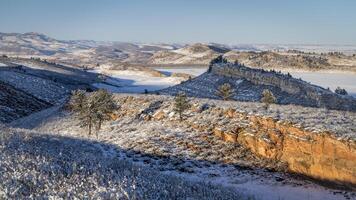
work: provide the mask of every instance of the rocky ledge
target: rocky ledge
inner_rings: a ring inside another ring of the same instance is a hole
[[[121,109],[115,114],[114,119],[130,116],[134,119],[139,119],[147,121],[161,121],[165,123],[181,123],[185,126],[188,126],[201,133],[215,135],[217,140],[221,139],[229,143],[238,143],[256,155],[274,162],[277,170],[281,170],[284,165],[289,172],[296,173],[324,181],[329,181],[343,185],[354,187],[356,183],[356,145],[355,134],[356,114],[352,112],[345,112],[295,106],[271,106],[270,110],[265,110],[261,104],[257,103],[235,102],[226,102],[213,100],[191,99],[192,106],[185,114],[184,122],[179,122],[177,115],[174,111],[172,97],[156,96],[129,96],[117,95]],[[329,121],[323,121],[320,117],[333,121],[332,125]]]

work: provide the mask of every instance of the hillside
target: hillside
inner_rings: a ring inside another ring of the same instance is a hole
[[[4,66],[0,67],[0,80],[12,86],[17,89],[33,95],[37,98],[52,104],[56,104],[60,102],[69,95],[71,90],[80,88],[85,89],[92,88],[91,84],[99,81],[99,80],[96,74],[87,72],[80,69],[39,60],[34,59],[14,58],[0,58],[0,63],[8,63]]]
[[[226,63],[216,63],[211,65],[209,71],[197,77],[175,86],[164,89],[159,92],[162,94],[175,95],[180,91],[185,92],[188,96],[219,99],[220,98],[217,94],[217,90],[219,86],[225,83],[229,83],[233,90],[232,100],[249,101],[260,101],[262,95],[262,91],[266,89],[271,90],[277,100],[277,104],[293,104],[314,107],[324,107],[330,109],[334,109],[356,111],[356,99],[347,95],[344,96],[336,94],[331,91],[315,85],[313,85],[302,80],[294,78],[289,75],[276,72],[250,68],[244,66],[240,64]]]
[[[258,68],[268,69],[291,70],[311,70],[315,71],[320,70],[339,70],[352,71],[356,72],[356,56],[349,56],[342,54],[331,54],[333,53],[326,54],[306,53],[299,51],[277,52],[272,52],[268,51],[264,52],[241,52],[231,51],[223,55],[227,60],[232,62],[237,61],[251,67]]]
[[[169,65],[208,65],[210,61],[220,55],[223,55],[228,61],[233,62],[237,61],[251,67],[255,68],[287,70],[310,70],[314,71],[321,70],[330,70],[351,71],[356,72],[356,58],[355,54],[348,55],[341,53],[336,53],[332,52],[326,53],[322,53],[306,52],[294,50],[270,51],[238,51],[230,49],[221,45],[215,44],[210,45],[206,44],[201,44],[197,44],[189,45],[180,49],[174,50],[172,51],[168,50],[156,52],[149,60],[148,63],[152,64]]]
[[[95,180],[110,181],[114,184],[121,179],[120,171],[104,171],[113,158],[151,169],[154,176],[156,171],[181,177],[188,181],[202,181],[228,188],[233,187],[236,192],[252,196],[256,199],[289,199],[310,198],[315,199],[354,198],[356,193],[343,190],[332,189],[318,185],[325,179],[334,181],[329,186],[340,185],[342,189],[351,187],[356,178],[351,173],[354,161],[355,141],[354,126],[356,117],[354,113],[295,106],[273,106],[268,110],[263,109],[261,103],[228,102],[195,98],[190,99],[191,106],[184,114],[185,118],[181,123],[174,109],[172,96],[138,95],[130,96],[123,94],[114,96],[120,108],[114,111],[116,117],[104,124],[97,137],[88,136],[85,129],[79,126],[77,118],[64,109],[50,109],[11,123],[10,126],[26,129],[31,129],[34,139],[27,139],[30,145],[35,143],[37,148],[32,152],[44,152],[52,157],[52,151],[47,150],[47,146],[64,149],[60,155],[71,163],[75,156],[89,153],[88,157],[80,156],[77,166],[81,166],[85,169],[76,173],[75,168],[62,164],[69,183],[77,177],[83,177],[82,173],[92,169],[99,173],[94,173],[94,180],[90,179],[85,184],[95,185]],[[316,182],[312,182],[300,176],[288,173],[293,172],[315,178]],[[141,178],[136,178],[139,192],[145,184]],[[51,180],[51,187],[59,182],[55,175]],[[324,163],[326,159],[333,161],[331,166]],[[90,165],[87,163],[98,163],[99,158],[100,165]],[[316,169],[325,168],[324,174]],[[320,147],[324,154],[318,154]],[[331,154],[335,151],[340,151],[340,154]],[[29,162],[35,157],[27,157]],[[56,155],[53,160],[58,159],[58,151]],[[108,178],[100,179],[101,175]],[[87,145],[91,153],[86,150]],[[47,162],[46,159],[38,163]],[[104,186],[111,188],[111,184]]]
[[[40,33],[31,32],[22,34],[16,33],[0,33],[0,54],[14,55],[25,56],[53,56],[56,54],[62,54],[70,52],[81,49],[86,50],[84,49],[89,49],[97,45],[92,41],[82,41],[78,42],[72,41],[57,40]]]
[[[39,60],[20,58],[8,58],[0,57],[0,122],[7,123],[54,105],[62,104],[68,97],[72,90],[79,89],[79,88],[90,90],[96,89],[91,85],[99,81],[97,74],[87,72],[77,68],[60,65]]]
[[[49,107],[52,105],[20,90],[18,90],[13,87],[12,86],[0,81],[0,123],[7,123],[20,118]]]
[[[25,115],[19,115],[17,109],[14,117],[6,119],[7,127],[1,126],[0,149],[0,168],[17,170],[0,170],[0,177],[3,181],[0,185],[6,192],[0,194],[3,198],[24,198],[29,196],[54,197],[60,198],[65,194],[79,198],[87,195],[112,198],[116,195],[121,198],[136,197],[147,199],[164,197],[182,199],[189,197],[193,199],[209,198],[234,199],[238,198],[273,199],[289,199],[310,198],[317,199],[352,198],[356,197],[353,186],[355,179],[352,173],[355,157],[355,113],[290,105],[273,105],[267,110],[258,102],[223,101],[197,98],[190,98],[191,107],[184,113],[185,119],[180,123],[174,108],[173,97],[161,95],[138,95],[114,94],[118,109],[114,110],[112,119],[103,125],[97,137],[87,136],[85,128],[81,127],[77,118],[63,107],[65,100],[72,89],[89,86],[96,81],[98,75],[73,67],[68,67],[43,61],[30,59],[2,58],[1,79],[16,92],[7,98],[27,100],[18,107],[27,109]],[[305,101],[315,103],[309,96],[302,97],[298,92],[293,95],[289,93],[299,89],[312,96],[315,89],[321,94],[336,95],[331,92],[281,74],[237,66],[227,63],[212,65],[210,72],[168,90],[175,92],[184,84],[193,83],[197,86],[201,84],[206,90],[198,90],[201,86],[185,91],[191,96],[214,94],[214,86],[229,80],[240,90],[243,83],[246,91],[238,93],[237,98],[243,97],[250,101],[257,101],[262,89],[268,88],[275,92],[281,102]],[[107,73],[117,70],[132,70],[132,65],[107,66]],[[284,88],[274,85],[263,85],[270,80],[287,80]],[[238,78],[232,76],[236,66],[239,72],[252,75]],[[36,107],[39,102],[53,102],[54,107]],[[253,73],[262,73],[258,81],[251,79]],[[332,160],[332,165],[325,164],[324,160]],[[339,106],[353,106],[346,103]],[[34,109],[25,106],[33,104]],[[79,182],[80,186],[70,187]],[[297,81],[298,89],[293,85]],[[27,96],[20,97],[26,91]],[[305,175],[313,180],[305,179]],[[230,74],[224,74],[228,70]],[[7,105],[13,105],[8,101]]]
[[[215,58],[219,55],[228,51],[228,49],[214,46],[197,43],[198,44],[189,45],[180,49],[172,51],[160,51],[154,54],[147,63],[154,64],[167,64],[190,65],[194,64],[199,65],[208,65],[211,60]]]
[[[85,198],[114,199],[197,199],[232,199],[236,198],[245,199],[250,197],[229,188],[224,188],[199,181],[189,181],[175,176],[163,174],[156,170],[127,161],[117,156],[120,150],[112,145],[94,141],[76,138],[56,136],[43,134],[32,131],[8,128],[0,126],[0,194],[0,198],[9,199],[66,198],[81,199]]]
[[[117,61],[135,63],[141,63],[146,61],[151,57],[154,52],[168,49],[171,50],[176,49],[176,45],[162,44],[146,44],[119,42],[102,42],[87,40],[58,40],[40,33],[31,32],[22,34],[18,33],[0,33],[0,55],[27,57],[37,57],[44,58],[53,62],[69,64],[69,65],[86,66],[93,67],[98,64],[104,64],[109,63],[112,61]]]
[[[40,33],[31,32],[22,34],[18,33],[0,33],[0,56],[2,54],[14,57],[18,56],[27,58],[32,57],[47,59],[48,61],[80,67],[94,68],[98,65],[112,65],[119,62],[122,63],[152,65],[208,65],[210,61],[220,55],[222,55],[232,62],[237,61],[251,67],[268,69],[321,70],[327,70],[356,71],[356,47],[352,46],[338,46],[288,45],[226,45],[214,43],[206,44],[199,43],[191,44],[152,44],[120,42],[102,42],[86,40],[59,40]]]

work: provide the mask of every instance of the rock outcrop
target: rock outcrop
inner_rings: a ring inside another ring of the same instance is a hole
[[[215,74],[229,77],[239,79],[243,78],[257,85],[266,85],[276,87],[282,91],[292,95],[303,97],[311,104],[316,107],[324,107],[330,109],[345,110],[349,110],[356,111],[356,99],[350,96],[345,96],[339,95],[328,90],[320,87],[292,77],[288,75],[283,74],[272,71],[267,71],[259,69],[254,69],[246,67],[242,65],[229,63],[217,63],[210,66],[211,73]]]
[[[288,122],[278,122],[271,118],[255,116],[247,116],[250,122],[250,126],[245,128],[235,127],[233,131],[229,130],[223,131],[220,129],[214,129],[214,134],[226,141],[230,142],[239,143],[243,145],[258,155],[271,159],[287,163],[289,171],[308,176],[321,180],[334,181],[338,182],[342,184],[347,183],[356,184],[356,143],[349,141],[340,141],[327,131],[316,134]],[[241,113],[235,113],[231,116],[237,115]]]
[[[228,63],[216,63],[211,65],[206,73],[180,84],[164,89],[159,92],[162,94],[175,95],[180,91],[185,92],[188,96],[204,98],[221,99],[217,94],[217,90],[219,86],[225,83],[229,83],[233,89],[232,100],[245,101],[260,101],[263,90],[267,89],[271,91],[277,99],[277,104],[292,104],[313,107],[332,109],[337,110],[356,111],[356,99],[351,96],[335,94],[331,91],[315,85],[306,82],[300,79],[296,79],[289,75],[276,72],[250,68],[239,64]]]
[[[132,116],[132,118],[148,121],[158,121],[166,123],[182,123],[182,126],[187,126],[201,133],[202,135],[207,134],[215,135],[217,140],[221,139],[229,143],[233,143],[241,145],[256,155],[269,160],[275,163],[272,168],[279,171],[284,170],[313,178],[318,180],[336,183],[349,187],[354,187],[356,184],[356,144],[354,128],[350,127],[355,125],[356,119],[355,113],[351,112],[344,112],[344,119],[338,122],[339,111],[330,111],[322,109],[312,108],[300,108],[300,113],[286,114],[292,109],[298,110],[298,107],[290,108],[284,108],[284,105],[278,108],[271,108],[270,112],[277,113],[273,118],[271,114],[263,114],[259,111],[256,113],[251,112],[249,105],[244,105],[239,102],[230,102],[226,107],[225,102],[219,101],[211,101],[205,102],[201,100],[193,100],[191,108],[185,114],[185,120],[180,122],[177,115],[174,111],[172,99],[165,97],[164,99],[151,96],[145,97],[128,97],[120,98],[121,109],[118,114],[119,118],[122,117]],[[317,126],[309,122],[325,114],[331,120],[337,123],[330,127],[327,123],[321,121]],[[262,108],[262,106],[256,104],[255,107]],[[318,131],[313,125],[319,127]],[[341,135],[345,136],[350,133],[349,138]],[[312,117],[312,113],[318,114]]]

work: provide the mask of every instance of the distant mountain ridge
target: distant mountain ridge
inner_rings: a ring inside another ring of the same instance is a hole
[[[107,42],[88,40],[58,40],[50,37],[44,34],[33,32],[27,33],[0,33],[0,54],[11,56],[36,57],[42,57],[50,59],[59,60],[63,59],[69,61],[76,59],[83,61],[79,64],[86,64],[92,62],[100,62],[100,60],[106,60],[113,59],[123,61],[129,61],[147,59],[155,52],[158,51],[168,49],[172,50],[178,48],[174,45],[164,44],[145,44],[121,42]]]
[[[51,60],[55,62],[80,66],[85,66],[91,68],[101,64],[114,64],[118,62],[122,62],[135,64],[162,65],[208,65],[210,61],[221,54],[231,62],[238,61],[251,67],[262,68],[287,68],[312,70],[337,69],[343,70],[356,71],[356,45],[336,45],[332,46],[322,45],[275,45],[265,44],[257,45],[253,44],[229,45],[214,43],[176,44],[167,44],[163,43],[159,44],[120,42],[107,42],[88,40],[58,40],[41,33],[31,32],[27,33],[0,33],[0,54],[11,56],[30,57],[40,57]],[[340,53],[332,54],[319,52],[331,51],[346,52],[347,54]]]

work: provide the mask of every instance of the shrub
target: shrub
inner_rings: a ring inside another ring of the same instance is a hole
[[[221,97],[224,100],[229,100],[233,95],[234,91],[229,83],[225,83],[221,85],[220,85],[217,90],[217,95]]]
[[[210,65],[216,64],[219,63],[227,63],[227,59],[225,58],[221,55],[220,55],[214,59],[210,61]]]
[[[338,87],[335,89],[335,93],[339,94],[340,95],[348,95],[347,91],[345,89]]]
[[[276,98],[275,97],[271,91],[267,89],[265,89],[264,91],[263,89],[262,95],[261,102],[265,104],[265,109],[267,110],[270,104],[274,103],[276,102]]]
[[[97,128],[96,129],[96,134],[100,130],[102,125],[103,121],[110,119],[110,115],[116,107],[116,105],[113,99],[113,96],[105,90],[100,90],[93,92],[89,94],[82,90],[74,91],[69,102],[69,107],[76,115],[79,120],[82,127],[88,127],[88,135],[91,135],[93,127]]]
[[[174,105],[174,109],[177,113],[178,111],[180,121],[184,120],[183,119],[183,112],[190,107],[190,105],[187,98],[185,93],[183,92],[179,92],[175,98],[174,101],[175,101]]]

